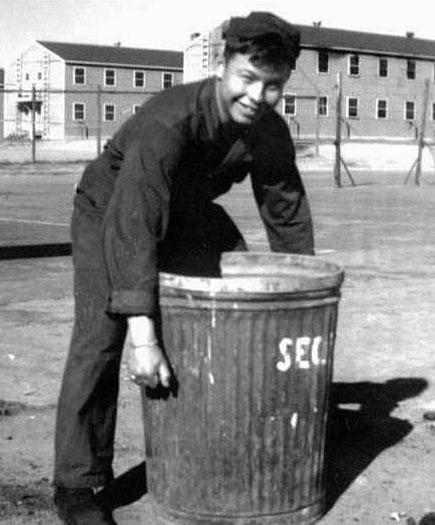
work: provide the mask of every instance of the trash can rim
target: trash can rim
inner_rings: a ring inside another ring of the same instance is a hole
[[[223,277],[193,277],[161,272],[159,276],[159,284],[162,291],[166,288],[195,292],[205,292],[210,294],[229,293],[297,293],[339,288],[344,278],[344,272],[337,264],[322,260],[315,257],[289,254],[277,254],[266,252],[231,252],[223,254],[221,265]]]

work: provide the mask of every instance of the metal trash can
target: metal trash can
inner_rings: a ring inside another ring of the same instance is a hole
[[[144,419],[146,440],[148,489],[155,501],[158,513],[178,523],[193,525],[251,525],[310,524],[316,522],[325,511],[325,489],[323,481],[323,455],[340,287],[345,273],[337,266],[314,257],[282,254],[240,252],[224,254],[222,261],[222,278],[200,278],[160,274],[160,297],[163,344],[179,382],[178,395],[155,400],[143,395]]]

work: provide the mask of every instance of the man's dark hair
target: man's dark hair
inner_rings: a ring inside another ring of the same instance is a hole
[[[254,64],[265,65],[280,65],[289,64],[293,69],[300,50],[300,34],[297,28],[272,13],[264,12],[253,12],[246,17],[232,17],[223,28],[223,36],[225,40],[224,57],[227,62],[235,53],[250,54],[250,59]]]
[[[295,59],[289,59],[287,51],[283,48],[281,43],[276,35],[266,35],[261,38],[240,41],[240,40],[230,39],[226,40],[224,51],[224,58],[227,63],[234,54],[238,53],[250,55],[250,60],[254,65],[265,66],[263,65],[281,66],[289,64],[294,68]]]

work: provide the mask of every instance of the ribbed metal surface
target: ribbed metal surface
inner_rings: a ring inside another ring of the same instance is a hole
[[[177,397],[164,400],[143,400],[147,421],[152,420],[152,427],[144,430],[152,435],[147,466],[149,489],[163,511],[181,523],[235,525],[295,524],[304,525],[317,521],[324,509],[324,488],[322,482],[324,442],[337,315],[338,289],[325,293],[311,294],[307,299],[275,296],[275,300],[259,301],[196,297],[184,291],[161,296],[163,338],[166,351],[175,369],[180,386]]]

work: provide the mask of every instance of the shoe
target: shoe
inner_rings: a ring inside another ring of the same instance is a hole
[[[58,511],[58,515],[61,521],[67,525],[116,525],[111,512],[110,508],[103,503],[92,488],[72,489],[61,487],[55,489],[54,501]]]

